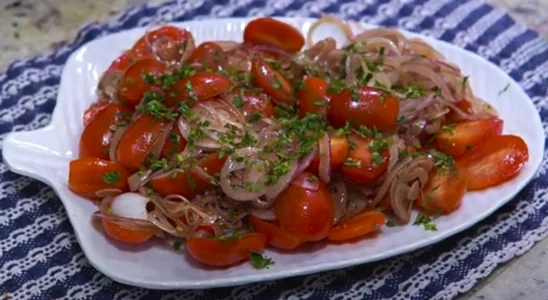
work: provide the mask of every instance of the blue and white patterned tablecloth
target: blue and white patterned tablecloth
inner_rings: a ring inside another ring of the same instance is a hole
[[[87,261],[77,243],[63,207],[52,190],[39,182],[7,171],[4,163],[0,165],[0,299],[167,299],[415,299],[448,299],[468,290],[501,263],[523,253],[548,234],[548,181],[545,160],[537,177],[512,201],[480,224],[439,244],[411,253],[373,263],[347,269],[232,288],[224,288],[201,291],[153,291],[119,284],[97,272]],[[475,52],[498,65],[512,76],[530,95],[542,116],[544,127],[548,126],[548,43],[533,32],[515,24],[509,16],[480,1],[467,0],[397,0],[387,1],[367,0],[353,1],[320,0],[316,1],[296,0],[190,0],[169,2],[158,7],[144,5],[133,8],[105,24],[94,24],[84,27],[74,41],[55,52],[28,60],[15,62],[0,77],[0,140],[11,131],[32,130],[48,124],[54,107],[61,70],[69,54],[88,41],[109,33],[158,22],[253,15],[318,16],[322,12],[375,24],[396,26],[442,39]]]

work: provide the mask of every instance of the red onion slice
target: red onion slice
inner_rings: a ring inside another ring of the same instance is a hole
[[[328,133],[325,133],[323,137],[319,142],[319,176],[326,184],[330,182],[331,164],[331,150],[330,137]]]
[[[127,130],[128,126],[124,126],[117,129],[114,133],[111,140],[109,150],[109,157],[110,161],[116,161],[116,150],[121,138],[125,132]]]
[[[298,167],[296,171],[297,175],[301,173],[308,168],[314,158],[317,156],[318,152],[318,148],[317,147],[304,157],[300,159],[300,162],[298,163]]]
[[[265,193],[265,196],[267,200],[272,200],[276,198],[293,180],[297,174],[299,174],[297,171],[297,163],[295,162],[291,164],[290,169],[287,173],[280,177],[276,183],[272,186],[267,189]]]
[[[129,218],[117,216],[116,215],[106,214],[100,212],[96,212],[91,216],[94,218],[111,222],[114,222],[119,223],[117,222],[131,223],[142,226],[149,226],[153,225],[150,221],[141,219]]]

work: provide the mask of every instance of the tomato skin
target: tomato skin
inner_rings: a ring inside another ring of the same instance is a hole
[[[385,173],[387,169],[389,160],[389,152],[387,148],[379,153],[382,159],[382,163],[375,163],[373,159],[373,155],[370,149],[370,143],[374,140],[370,138],[362,138],[355,134],[348,135],[348,143],[355,145],[354,149],[350,148],[347,157],[353,161],[360,162],[360,166],[348,165],[343,164],[340,168],[341,174],[346,178],[357,183],[369,183],[375,180]]]
[[[157,176],[152,178],[150,182],[154,190],[164,197],[171,194],[176,194],[181,195],[190,200],[192,199],[212,186],[210,182],[200,177],[195,170],[190,169],[189,174],[195,185],[194,187],[189,183],[186,175],[182,173],[178,173],[175,177],[170,173]],[[197,165],[205,170],[204,171],[210,175],[213,175],[220,172],[226,159],[226,156],[219,158],[217,153],[212,153],[199,160]]]
[[[242,89],[236,88],[227,95],[229,99],[232,99],[236,107],[240,109],[243,113],[245,117],[249,118],[255,113],[260,113],[262,116],[270,118],[274,115],[274,107],[266,95],[254,92],[250,90],[246,89]],[[238,102],[241,100],[241,107]]]
[[[320,114],[325,116],[327,112],[327,106],[330,100],[330,98],[327,93],[328,84],[323,78],[313,77],[307,77],[304,81],[304,88],[300,90],[297,94],[299,111],[299,116],[302,118],[309,114]]]
[[[211,266],[220,267],[233,265],[240,262],[248,259],[251,251],[262,252],[266,244],[266,239],[263,233],[248,233],[234,240],[222,240],[213,238],[195,237],[190,237],[186,239],[187,251],[193,258],[202,263]]]
[[[342,241],[349,240],[364,236],[382,227],[385,223],[385,216],[382,212],[375,210],[368,210],[360,213],[347,220],[342,221],[331,229],[327,237],[328,240],[335,241]]]
[[[302,241],[292,234],[283,230],[277,225],[273,223],[264,221],[253,216],[249,216],[249,221],[254,231],[264,234],[269,245],[273,246],[280,249],[289,250],[294,249],[301,245]]]
[[[123,72],[127,70],[138,58],[139,57],[130,51],[125,51],[125,52],[121,54],[118,58],[113,61],[107,70],[107,72],[112,71],[121,71]]]
[[[109,105],[109,102],[104,101],[101,101],[94,103],[84,112],[83,119],[83,126],[86,127],[89,123],[96,115],[96,114]]]
[[[445,124],[450,124],[459,122],[463,120],[461,116],[453,110],[450,111],[450,112],[446,114],[445,119]],[[470,102],[465,99],[463,99],[458,102],[457,102],[456,106],[464,112],[467,113],[471,113],[472,111],[472,107],[470,103]]]
[[[244,42],[253,45],[263,45],[272,46],[290,53],[296,53],[303,47],[305,42],[304,38],[297,29],[290,25],[274,19],[264,17],[266,18],[257,18],[249,23],[244,30]]]
[[[192,103],[209,99],[218,95],[228,90],[231,84],[229,78],[225,76],[211,72],[197,72],[192,76],[179,81],[167,92],[165,102],[167,106],[172,107],[176,106],[179,102],[191,100]]]
[[[68,188],[74,193],[80,196],[90,199],[97,199],[96,192],[105,189],[118,189],[124,192],[129,190],[127,179],[130,174],[123,166],[118,163],[91,157],[84,158],[81,158],[71,161],[69,165],[69,171]],[[102,177],[111,172],[116,172],[120,175],[118,180],[110,184],[104,181]]]
[[[472,150],[474,148],[492,136],[499,135],[502,133],[503,127],[503,121],[500,119],[491,118],[472,121],[467,121],[456,124],[450,125],[448,130],[442,130],[436,138],[436,142],[439,149],[457,158]]]
[[[217,71],[226,59],[226,55],[223,50],[218,44],[211,42],[204,42],[195,49],[190,56],[187,63],[194,64],[200,64],[204,70],[208,70]]]
[[[166,38],[175,43],[171,47],[167,47],[162,51],[161,56],[173,56],[179,54],[179,52],[188,41],[193,41],[193,38],[190,32],[184,29],[169,25],[166,25],[146,33],[135,43],[131,49],[131,53],[137,56],[147,56],[153,54],[151,47],[152,44],[159,40]]]
[[[311,173],[303,172],[297,176],[294,180],[274,201],[274,209],[282,230],[291,233],[303,241],[316,241],[324,239],[332,226],[333,221],[334,209],[329,191],[324,183]],[[295,183],[305,181],[309,177],[311,181],[318,180],[319,188],[317,191],[309,190]]]
[[[468,190],[480,190],[501,184],[511,179],[518,174],[522,166],[528,161],[529,157],[528,147],[521,137],[513,135],[501,135],[491,137],[484,143],[472,151],[464,155],[458,162],[464,166],[468,179]]]
[[[462,165],[457,163],[455,165],[453,170],[443,169],[441,171],[433,170],[429,175],[429,179],[418,199],[417,204],[427,212],[432,213],[440,212],[449,213],[457,209],[460,205],[462,199],[467,190],[468,182],[466,171]]]
[[[336,127],[343,127],[347,121],[352,121],[352,125],[356,127],[363,125],[370,128],[375,128],[382,131],[391,131],[395,129],[397,125],[397,121],[399,110],[399,100],[392,96],[384,94],[382,91],[371,87],[365,86],[357,89],[357,99],[353,99],[351,90],[346,90],[338,94],[332,95],[328,106],[327,117],[330,124]]]
[[[145,92],[149,90],[152,86],[144,82],[142,74],[151,74],[158,75],[163,74],[166,70],[166,65],[160,61],[149,58],[145,59],[142,59],[134,63],[125,73],[121,81],[119,93],[125,104],[131,107],[137,106],[141,101]]]
[[[261,55],[256,55],[252,61],[251,71],[253,79],[253,83],[258,87],[263,89],[264,93],[271,97],[276,104],[283,104],[293,106],[295,101],[292,95],[292,86],[289,80],[286,78],[279,72],[273,69],[264,59]]]
[[[79,149],[80,157],[95,157],[107,160],[109,159],[109,152],[110,144],[113,134],[113,130],[118,122],[125,122],[129,121],[128,118],[121,116],[121,114],[128,114],[131,118],[131,111],[124,106],[116,103],[109,103],[99,111],[92,118],[84,129],[80,137]]]
[[[154,236],[153,230],[142,229],[144,230],[128,229],[123,227],[113,222],[107,221],[103,219],[102,224],[103,228],[109,237],[115,240],[126,243],[133,244],[138,244],[143,243],[147,241]]]
[[[349,150],[349,146],[347,138],[344,136],[338,136],[335,134],[330,134],[330,149],[331,153],[330,157],[331,169],[339,168],[347,157]],[[319,168],[320,154],[319,152],[310,163],[309,170],[317,173]]]
[[[160,141],[165,132],[168,120],[158,120],[153,116],[146,114],[142,114],[133,121],[128,127],[120,139],[115,152],[116,161],[118,162],[131,171],[137,171],[139,168],[145,161],[148,155],[156,144]]]
[[[178,124],[174,124],[161,152],[160,157],[165,158],[169,158],[176,154],[181,153],[185,149],[187,142],[182,136],[177,125]]]

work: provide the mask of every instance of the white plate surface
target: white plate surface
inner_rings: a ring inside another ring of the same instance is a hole
[[[378,260],[420,248],[440,241],[476,223],[492,213],[518,193],[533,177],[541,163],[544,147],[544,135],[539,116],[531,101],[515,81],[494,65],[474,54],[449,44],[426,37],[421,37],[459,66],[466,75],[471,75],[470,82],[475,93],[495,106],[504,122],[504,132],[521,136],[529,146],[530,160],[515,179],[499,187],[480,192],[467,193],[459,210],[448,216],[443,216],[436,220],[438,232],[425,231],[422,227],[409,225],[402,227],[384,228],[377,237],[350,244],[336,245],[317,245],[292,253],[266,251],[266,255],[275,259],[275,264],[268,270],[255,270],[248,263],[227,269],[206,269],[189,260],[180,252],[176,252],[168,246],[152,243],[136,247],[114,243],[91,226],[90,219],[96,208],[92,203],[71,193],[67,188],[68,162],[78,156],[78,142],[82,127],[82,116],[85,109],[96,99],[95,91],[100,75],[121,52],[129,47],[146,31],[143,27],[97,39],[83,46],[70,56],[64,69],[58,95],[57,105],[50,125],[36,131],[11,133],[5,140],[3,146],[4,161],[12,171],[41,180],[54,188],[65,207],[79,242],[90,263],[101,272],[119,282],[142,287],[161,289],[177,289],[204,288],[235,285],[305,274],[355,265]],[[244,27],[250,19],[219,19],[174,24],[191,30],[198,43],[208,40],[232,40],[241,41]],[[282,19],[306,33],[314,19]],[[508,83],[508,91],[498,94]],[[411,33],[403,32],[407,35],[418,36]]]

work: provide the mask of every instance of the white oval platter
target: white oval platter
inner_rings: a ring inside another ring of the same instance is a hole
[[[167,245],[152,242],[138,247],[114,243],[90,224],[91,215],[97,209],[91,202],[75,195],[67,189],[68,162],[78,156],[78,142],[82,127],[82,116],[85,109],[96,99],[95,91],[100,75],[121,52],[129,47],[145,32],[146,28],[139,28],[107,36],[87,43],[70,56],[63,71],[56,105],[50,125],[36,131],[11,133],[5,140],[3,146],[4,161],[13,172],[32,177],[46,183],[54,189],[64,205],[79,242],[90,263],[101,272],[117,281],[136,286],[159,289],[182,289],[205,288],[236,285],[306,274],[356,265],[383,259],[436,243],[477,223],[513,198],[534,176],[541,163],[544,149],[544,133],[539,116],[531,101],[516,82],[493,64],[474,54],[444,42],[402,31],[405,35],[421,37],[461,68],[466,75],[470,75],[470,82],[475,93],[495,107],[504,121],[504,132],[521,136],[529,146],[530,159],[518,176],[506,184],[486,191],[467,193],[460,208],[450,215],[441,217],[436,220],[438,232],[426,231],[421,226],[385,227],[377,237],[343,245],[323,244],[309,247],[293,253],[284,253],[267,250],[266,254],[276,262],[269,270],[254,270],[249,263],[226,269],[206,269],[186,258],[181,251],[177,252]],[[235,18],[174,23],[191,31],[198,43],[208,40],[230,40],[241,41],[245,25],[252,19]],[[280,19],[297,27],[305,34],[315,19]],[[507,91],[499,94],[508,85]],[[374,27],[363,24],[364,28]]]

